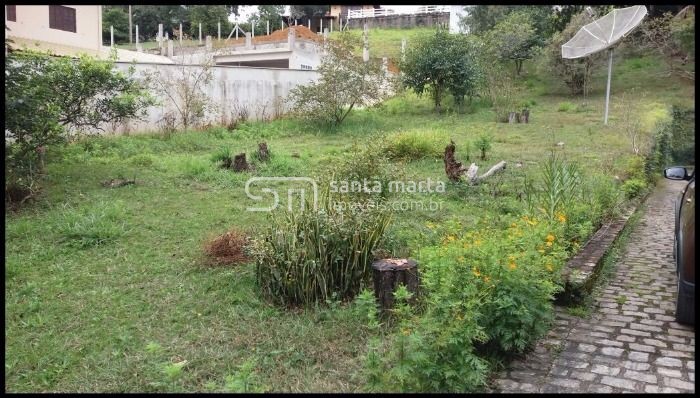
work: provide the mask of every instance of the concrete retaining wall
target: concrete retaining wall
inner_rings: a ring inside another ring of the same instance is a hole
[[[318,72],[307,70],[217,66],[212,68],[212,78],[210,83],[205,86],[203,90],[211,100],[212,108],[207,112],[206,119],[202,124],[227,124],[241,108],[247,110],[250,119],[262,119],[274,117],[288,111],[288,105],[283,102],[294,86],[307,84],[318,79]],[[147,121],[134,121],[114,126],[110,130],[115,133],[150,131],[158,130],[166,113],[176,111],[171,99],[166,96],[158,96],[162,104],[149,108]],[[133,65],[136,77],[143,77],[145,72],[156,72],[174,82],[171,89],[176,90],[175,78],[189,74],[202,66],[184,66],[180,65],[116,63],[116,68],[125,71]]]
[[[450,12],[443,12],[441,13],[419,14],[403,14],[384,16],[380,17],[366,18],[350,19],[348,27],[354,29],[362,29],[365,21],[369,28],[410,28],[420,26],[434,26],[438,24],[442,24],[449,25],[450,21]]]

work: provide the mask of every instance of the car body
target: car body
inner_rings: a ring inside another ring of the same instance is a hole
[[[695,324],[695,249],[694,245],[695,221],[695,180],[694,169],[690,170],[685,167],[671,167],[664,170],[664,175],[667,179],[688,181],[675,204],[674,255],[678,280],[678,293],[676,305],[676,320],[680,323]]]

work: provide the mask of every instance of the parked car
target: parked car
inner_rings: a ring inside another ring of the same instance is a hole
[[[694,245],[695,223],[695,181],[694,168],[690,170],[685,167],[671,167],[664,170],[664,176],[669,179],[689,181],[680,194],[675,204],[674,256],[676,264],[678,280],[678,293],[676,307],[676,320],[680,323],[695,324],[695,249]]]

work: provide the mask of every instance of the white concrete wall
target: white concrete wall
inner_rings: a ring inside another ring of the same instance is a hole
[[[288,105],[284,101],[287,97],[291,89],[298,85],[307,84],[318,79],[318,72],[314,71],[265,68],[239,67],[230,67],[219,66],[211,68],[213,76],[212,80],[204,89],[216,109],[207,114],[207,119],[203,124],[210,123],[214,125],[228,123],[236,107],[245,107],[249,112],[251,119],[267,118],[284,113],[288,110]],[[159,122],[165,113],[173,109],[170,98],[158,98],[163,104],[149,108],[146,122],[131,122],[115,128],[109,129],[116,133],[154,131],[159,129]],[[124,71],[133,65],[135,69],[135,77],[142,77],[144,71],[158,71],[164,73],[171,73],[175,76],[181,76],[180,68],[202,68],[198,66],[186,66],[176,65],[116,63],[117,68]]]
[[[90,5],[71,5],[65,6],[76,9],[76,33],[49,28],[49,5],[16,5],[16,22],[5,19],[5,23],[10,30],[5,33],[9,36],[20,39],[21,44],[29,43],[32,48],[34,43],[38,43],[40,48],[55,50],[60,54],[71,53],[65,49],[74,49],[81,50],[92,55],[96,55],[100,52],[102,37],[102,7]]]

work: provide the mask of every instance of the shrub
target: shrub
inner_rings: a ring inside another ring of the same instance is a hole
[[[279,304],[288,305],[304,305],[316,302],[324,302],[329,299],[352,299],[371,275],[372,252],[380,241],[389,221],[389,214],[378,209],[343,207],[332,204],[327,194],[321,195],[318,211],[311,210],[311,203],[306,204],[306,210],[301,212],[283,211],[272,213],[266,227],[259,238],[254,240],[251,247],[256,263],[256,281],[264,296]]]
[[[348,196],[360,200],[372,198],[379,199],[385,198],[389,191],[388,186],[389,182],[396,179],[400,175],[400,170],[387,159],[386,153],[388,144],[381,138],[370,139],[375,145],[360,147],[356,142],[352,144],[347,154],[339,161],[334,156],[332,166],[321,177],[322,180],[329,179],[337,181],[378,181],[381,185],[381,192],[378,194],[374,192],[364,193],[354,193]]]
[[[430,133],[418,131],[413,132],[406,132],[396,133],[388,137],[388,144],[386,150],[387,155],[393,159],[417,160],[423,158],[442,158],[445,143],[449,142],[449,138],[446,134],[440,133]]]
[[[567,209],[575,200],[581,196],[581,178],[578,166],[576,163],[569,162],[552,152],[543,165],[541,170],[539,187],[530,186],[527,193],[530,211],[537,209],[550,221],[555,221],[560,213],[565,213]]]
[[[353,48],[359,45],[350,35],[344,34],[337,40],[326,40],[323,45],[326,55],[318,69],[319,79],[315,82],[305,85],[297,86],[291,90],[287,101],[291,102],[292,113],[307,120],[335,125],[341,124],[354,107],[369,106],[381,101],[387,94],[387,79],[377,60],[365,62],[353,55]]]
[[[246,251],[246,247],[248,240],[246,234],[236,229],[232,229],[227,232],[215,238],[206,244],[204,250],[210,260],[210,264],[217,265],[236,265],[245,263],[249,261]]]
[[[16,185],[18,190],[34,189],[34,181],[44,170],[43,160],[46,150],[50,145],[66,143],[69,130],[98,129],[109,123],[118,123],[128,118],[139,118],[144,116],[146,108],[154,103],[153,99],[140,84],[132,77],[133,69],[127,74],[114,70],[112,61],[96,60],[88,56],[82,56],[77,60],[66,57],[52,57],[47,54],[30,51],[12,51],[7,57],[5,65],[5,122],[6,142],[5,146],[6,188]]]
[[[493,136],[487,133],[483,133],[475,140],[474,145],[475,148],[480,151],[480,157],[483,161],[487,159],[487,152],[491,149],[493,138]]]
[[[400,318],[396,332],[388,337],[384,346],[371,346],[366,364],[370,385],[374,390],[425,391],[475,391],[482,388],[486,382],[489,368],[487,359],[494,359],[505,353],[522,352],[546,333],[553,314],[553,294],[562,288],[559,272],[567,256],[561,237],[563,227],[561,223],[547,223],[527,216],[513,221],[507,230],[486,228],[465,233],[457,229],[444,236],[442,245],[423,248],[419,254],[424,299],[422,313],[413,313],[400,303],[397,308]],[[396,298],[406,293],[399,291]]]
[[[637,197],[646,189],[647,185],[646,181],[638,178],[631,178],[623,183],[622,188],[627,198],[630,199]]]

